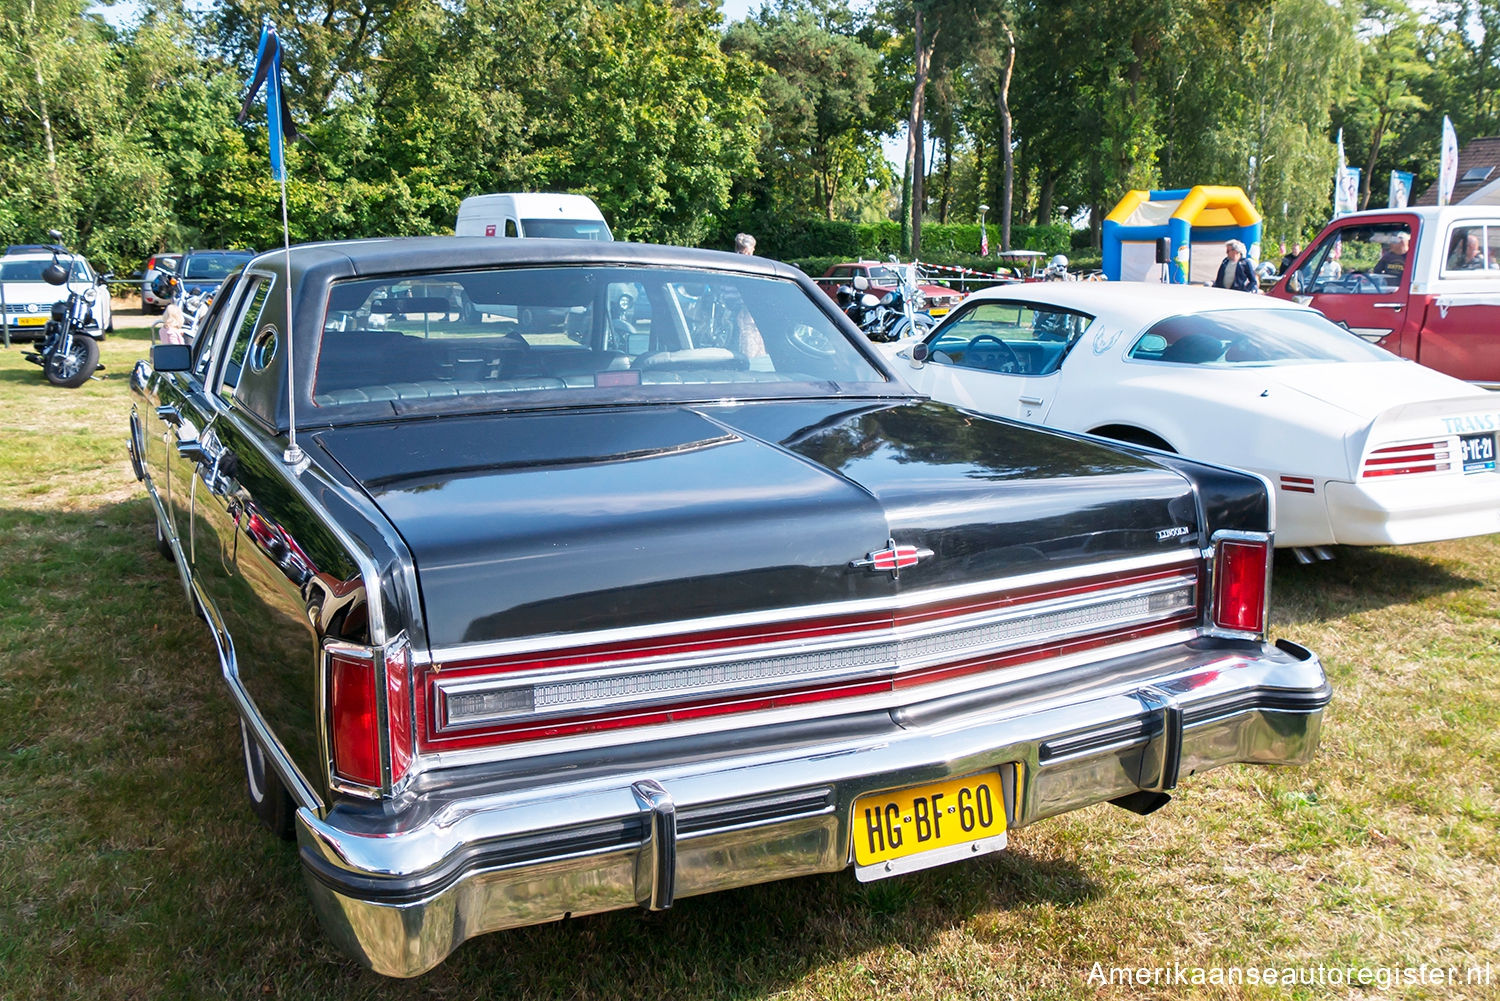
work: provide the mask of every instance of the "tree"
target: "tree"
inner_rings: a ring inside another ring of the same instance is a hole
[[[1399,128],[1403,119],[1429,109],[1420,92],[1420,85],[1434,70],[1421,54],[1421,25],[1414,12],[1401,0],[1373,0],[1364,20],[1360,79],[1355,88],[1351,117],[1360,119],[1369,137],[1363,177],[1361,208],[1369,207],[1382,145],[1388,133]]]
[[[832,221],[839,197],[864,186],[871,165],[868,154],[879,145],[870,141],[879,131],[870,114],[878,55],[854,35],[830,29],[817,8],[802,0],[790,0],[778,7],[765,7],[757,14],[732,26],[725,35],[724,49],[750,58],[765,69],[758,86],[764,110],[758,159],[769,180],[794,204],[808,206]]]

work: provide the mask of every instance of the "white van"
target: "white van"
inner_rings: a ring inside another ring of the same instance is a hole
[[[596,241],[613,241],[612,233],[598,207],[589,196],[557,193],[495,193],[468,197],[462,201],[457,216],[455,236],[531,237],[577,239]]]

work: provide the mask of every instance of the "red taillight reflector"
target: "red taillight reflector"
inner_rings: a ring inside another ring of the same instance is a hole
[[[1367,457],[1362,474],[1364,478],[1445,471],[1451,468],[1448,443],[1444,441],[1387,446],[1372,450]]]
[[[1287,475],[1280,475],[1280,489],[1284,491],[1311,494],[1315,493],[1315,480],[1311,477],[1307,477]]]
[[[377,787],[381,784],[375,670],[374,660],[352,657],[333,652],[330,659],[330,689],[333,766],[337,775],[352,782]]]
[[[389,718],[392,783],[397,783],[402,779],[411,763],[413,742],[412,717],[412,701],[410,693],[410,680],[409,647],[403,644],[399,658],[392,658],[388,650],[386,663],[387,709]]]
[[[1269,541],[1228,539],[1219,542],[1214,577],[1213,621],[1216,626],[1223,629],[1258,634],[1264,631],[1270,549]]]

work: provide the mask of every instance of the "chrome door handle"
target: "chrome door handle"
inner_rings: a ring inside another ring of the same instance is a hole
[[[1019,402],[1025,405],[1036,406],[1041,406],[1044,402],[1043,398],[1039,397],[1025,396],[1019,396]]]
[[[156,408],[156,414],[164,423],[174,427],[181,427],[183,420],[182,416],[175,406],[169,405],[163,405]]]
[[[1401,310],[1405,304],[1402,302],[1388,302],[1384,303],[1372,303],[1373,308]]]

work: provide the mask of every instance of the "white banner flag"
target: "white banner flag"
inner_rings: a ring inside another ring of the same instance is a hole
[[[1438,206],[1449,204],[1457,179],[1458,157],[1458,146],[1456,134],[1449,118],[1444,116],[1439,181]]]

